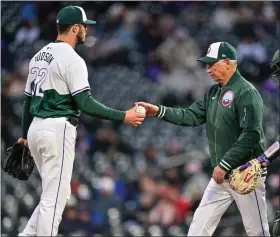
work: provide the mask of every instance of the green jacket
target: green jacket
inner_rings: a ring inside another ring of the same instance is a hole
[[[206,129],[211,157],[211,162],[213,167],[219,166],[224,170],[228,172],[251,159],[260,155],[264,150],[264,134],[262,125],[263,121],[263,102],[261,97],[257,90],[252,84],[242,77],[237,70],[228,82],[226,86],[222,87],[218,83],[211,87],[209,91],[205,94],[203,99],[193,103],[190,107],[185,109],[177,108],[170,108],[159,105],[159,111],[157,117],[174,124],[184,126],[197,126],[206,123]]]

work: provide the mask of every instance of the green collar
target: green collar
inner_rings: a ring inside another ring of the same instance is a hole
[[[54,43],[62,43],[60,42],[64,43],[64,41],[59,40],[55,40]]]
[[[225,87],[229,87],[235,83],[237,81],[238,81],[241,76],[237,68],[236,70],[228,82],[225,86]]]

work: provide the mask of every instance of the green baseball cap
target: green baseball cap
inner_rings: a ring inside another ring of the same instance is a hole
[[[56,23],[61,25],[64,24],[70,24],[68,25],[75,24],[96,24],[96,21],[88,20],[85,13],[84,9],[82,7],[74,6],[67,6],[60,10],[58,14],[56,19]]]
[[[226,59],[227,58],[231,60],[235,60],[237,59],[236,55],[236,51],[234,47],[228,43],[226,42],[215,42],[210,45],[208,49],[207,54],[206,56],[199,59],[198,60],[198,61],[206,63],[209,63],[218,61],[222,59]]]

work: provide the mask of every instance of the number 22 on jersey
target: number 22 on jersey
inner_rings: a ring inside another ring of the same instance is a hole
[[[48,74],[48,70],[46,68],[42,68],[40,69],[37,67],[33,67],[30,72],[34,77],[33,78],[31,85],[32,92],[32,96],[38,96],[43,97],[43,89],[41,87],[44,82],[46,79]]]

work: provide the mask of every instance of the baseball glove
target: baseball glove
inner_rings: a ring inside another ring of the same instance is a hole
[[[15,143],[12,147],[8,148],[7,151],[3,166],[4,171],[15,178],[21,180],[28,180],[33,170],[35,165],[33,157],[32,157],[29,149],[28,146],[27,146],[23,144]]]
[[[232,189],[238,193],[243,195],[247,194],[251,192],[256,188],[260,181],[262,176],[262,168],[270,165],[272,161],[278,157],[279,157],[279,153],[280,145],[278,141],[277,141],[271,145],[264,153],[257,158],[252,160],[241,166],[233,170],[233,171],[229,176],[229,184]]]
[[[237,168],[233,170],[229,177],[229,184],[232,189],[238,193],[244,195],[249,193],[253,191],[257,186],[262,176],[262,166],[261,162],[257,159],[253,159],[244,165]]]

